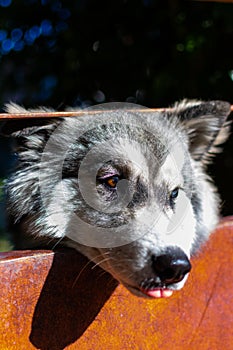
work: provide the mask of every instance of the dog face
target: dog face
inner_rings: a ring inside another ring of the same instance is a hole
[[[14,126],[14,130],[6,129],[16,137],[19,160],[18,167],[7,184],[8,200],[8,212],[20,230],[30,236],[32,231],[37,237],[60,240],[64,244],[75,248],[110,273],[133,293],[139,296],[150,297],[168,297],[174,291],[182,288],[191,269],[190,256],[198,250],[218,221],[218,210],[219,200],[214,187],[205,173],[205,167],[218,145],[225,141],[228,135],[225,119],[230,112],[230,104],[222,102],[214,102],[184,101],[167,111],[149,113],[132,107],[107,110],[100,110],[98,114],[77,118],[58,120],[44,124],[37,121],[25,128]],[[18,106],[11,105],[7,109],[12,112],[18,111]]]

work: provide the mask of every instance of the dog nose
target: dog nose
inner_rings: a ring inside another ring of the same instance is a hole
[[[179,248],[168,248],[165,253],[159,256],[152,256],[152,266],[155,273],[160,278],[161,282],[167,285],[171,284],[176,283],[182,280],[187,273],[191,271],[191,264],[188,258],[184,252]]]

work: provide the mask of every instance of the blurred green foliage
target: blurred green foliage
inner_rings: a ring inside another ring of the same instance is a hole
[[[112,101],[127,101],[153,107],[166,106],[181,98],[223,99],[233,102],[233,19],[233,4],[174,0],[107,0],[98,1],[90,0],[22,0],[18,1],[0,0],[0,107],[10,100],[30,107],[43,104],[61,110],[67,105],[83,107],[94,104]],[[233,203],[231,183],[233,164],[231,139],[223,157],[218,157],[216,165],[213,171],[225,202],[223,213],[230,214]],[[4,175],[7,161],[5,155],[1,160],[0,176]]]

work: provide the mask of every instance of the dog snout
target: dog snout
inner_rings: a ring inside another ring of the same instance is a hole
[[[186,255],[181,249],[177,248],[171,248],[161,255],[157,256],[152,255],[152,266],[154,271],[159,278],[162,284],[168,285],[180,282],[186,274],[190,272],[191,268],[191,263]]]

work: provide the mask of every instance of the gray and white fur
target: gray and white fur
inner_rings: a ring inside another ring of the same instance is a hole
[[[225,121],[230,112],[230,106],[227,102],[217,101],[204,102],[185,100],[176,104],[170,109],[158,111],[148,111],[128,105],[123,108],[99,108],[98,113],[90,111],[89,115],[71,118],[24,120],[16,122],[8,122],[3,128],[4,133],[13,137],[15,150],[18,158],[17,166],[6,184],[8,218],[14,234],[16,247],[21,249],[42,246],[52,247],[58,243],[74,248],[107,271],[135,295],[146,297],[158,296],[152,291],[177,290],[182,289],[191,268],[190,257],[200,250],[202,244],[206,241],[218,222],[220,201],[217,191],[206,171],[206,167],[223,142],[229,137],[229,124]],[[9,104],[6,108],[9,113],[26,112],[26,110],[14,104]],[[48,111],[42,108],[36,111]]]

